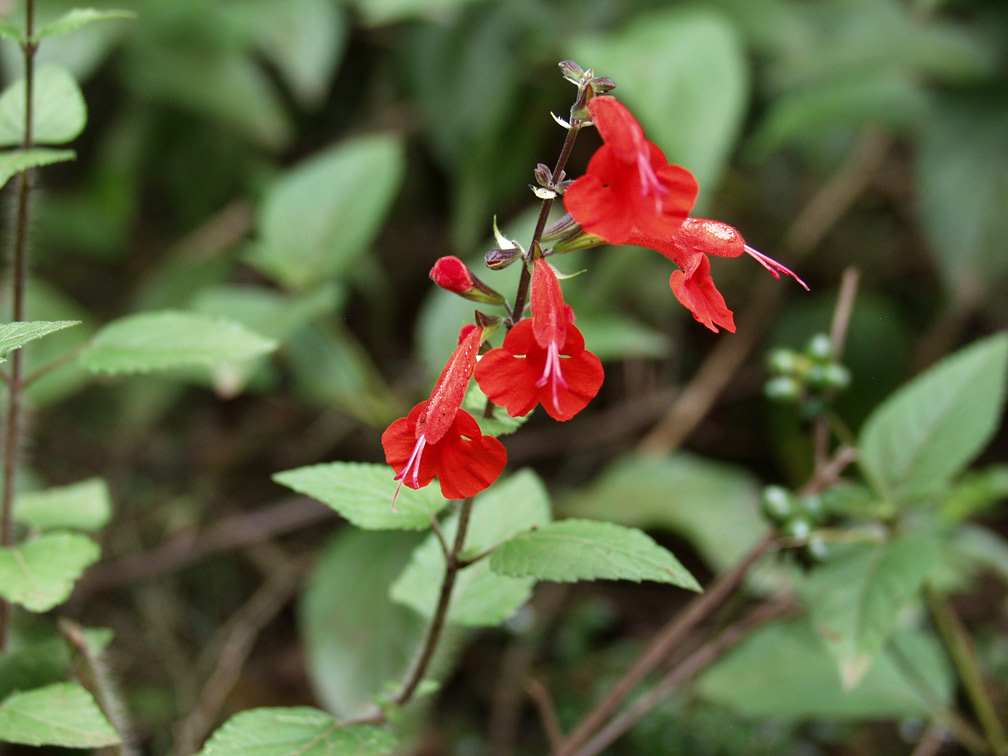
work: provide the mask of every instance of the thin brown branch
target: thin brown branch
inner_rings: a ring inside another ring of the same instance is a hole
[[[946,739],[946,731],[944,727],[938,723],[932,722],[926,729],[912,752],[911,756],[937,756],[941,749]]]
[[[546,735],[551,749],[559,748],[563,738],[563,733],[552,700],[546,687],[539,681],[535,679],[527,679],[525,687],[528,695],[536,706],[543,729]]]

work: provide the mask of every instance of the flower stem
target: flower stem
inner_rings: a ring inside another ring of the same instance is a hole
[[[8,388],[8,400],[4,443],[3,480],[2,497],[0,501],[0,547],[10,547],[13,542],[13,505],[16,471],[22,424],[22,392],[23,350],[19,349],[12,352]],[[12,268],[12,321],[24,321],[24,307],[27,259],[27,241],[31,192],[33,184],[33,169],[29,168],[20,172],[18,183]],[[33,41],[35,8],[34,0],[26,0],[25,39],[22,44],[25,64],[25,103],[24,136],[21,146],[25,151],[33,147],[33,113],[34,59],[38,44]],[[0,599],[0,652],[6,648],[10,622],[10,604],[4,599]]]

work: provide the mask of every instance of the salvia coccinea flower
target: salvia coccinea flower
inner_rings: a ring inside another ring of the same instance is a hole
[[[590,160],[586,173],[568,185],[563,195],[565,208],[587,233],[603,238],[611,244],[627,244],[633,232],[653,237],[668,237],[678,230],[694,205],[698,190],[697,182],[689,171],[677,165],[670,165],[661,149],[646,139],[641,126],[627,108],[612,96],[597,96],[588,101],[587,107],[592,119],[604,142]]]
[[[427,485],[437,476],[443,495],[450,500],[472,497],[485,489],[498,478],[506,463],[506,450],[496,438],[483,435],[476,420],[461,407],[483,338],[483,327],[469,325],[463,330],[459,345],[445,366],[428,400],[417,404],[406,417],[394,421],[381,436],[387,462],[395,471],[399,485],[393,498],[393,505],[402,485],[417,489]]]
[[[445,256],[438,259],[429,274],[432,281],[441,288],[459,295],[469,300],[487,304],[499,305],[504,304],[505,298],[498,292],[484,283],[472,273],[465,263],[455,256]]]
[[[539,403],[554,420],[566,421],[582,410],[597,393],[603,381],[604,373],[600,360],[585,348],[583,336],[574,324],[573,311],[564,303],[557,275],[544,259],[540,258],[534,262],[531,297],[532,317],[521,320],[506,335],[502,347],[491,350],[481,358],[475,369],[475,377],[483,393],[513,417],[526,415]]]

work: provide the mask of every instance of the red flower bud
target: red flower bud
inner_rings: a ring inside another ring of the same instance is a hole
[[[476,277],[460,259],[454,256],[445,256],[438,259],[430,272],[430,277],[439,287],[457,294],[469,300],[487,304],[501,305],[505,302],[504,297],[498,292],[485,284]]]

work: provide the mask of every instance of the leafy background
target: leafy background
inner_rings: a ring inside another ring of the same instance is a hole
[[[477,263],[491,244],[490,217],[519,241],[531,236],[531,167],[554,160],[564,135],[548,114],[563,114],[573,91],[557,75],[556,61],[570,57],[612,79],[653,140],[699,177],[699,212],[737,225],[751,244],[801,271],[813,293],[779,281],[782,295],[749,301],[763,271],[746,261],[714,261],[714,276],[743,328],[763,311],[774,320],[760,347],[796,346],[828,326],[840,274],[852,264],[863,272],[846,358],[854,383],[837,408],[852,430],[903,380],[966,342],[1008,326],[1008,213],[1008,10],[999,0],[728,0],[612,3],[599,0],[136,0],[136,18],[97,23],[41,46],[39,60],[64,66],[82,82],[88,125],[73,145],[79,159],[43,169],[33,229],[30,319],[83,321],[29,347],[27,368],[88,339],[112,318],[159,309],[232,319],[278,344],[276,356],[186,367],[166,376],[98,377],[70,364],[33,385],[29,476],[37,489],[104,477],[113,511],[101,535],[102,562],[88,570],[65,612],[87,626],[113,629],[110,661],[145,753],[190,753],[227,714],[255,706],[312,705],[344,715],[400,674],[420,624],[411,609],[366,598],[387,594],[418,537],[354,532],[328,510],[271,482],[272,473],[335,460],[378,462],[380,430],[426,394],[470,306],[430,287],[426,274],[436,256],[452,253]],[[797,486],[808,472],[806,439],[798,419],[761,401],[764,370],[757,349],[682,452],[658,462],[633,454],[642,437],[719,339],[700,328],[669,293],[669,262],[645,250],[605,248],[558,261],[565,271],[589,270],[564,284],[590,345],[606,360],[607,384],[585,414],[560,427],[536,418],[507,442],[513,469],[530,466],[543,475],[558,512],[647,527],[704,582],[760,536],[757,495],[763,481]],[[461,630],[442,655],[438,727],[413,733],[432,752],[483,752],[515,742],[522,753],[542,748],[534,726],[504,730],[532,712],[513,704],[505,660],[529,653],[553,688],[561,719],[570,723],[686,594],[664,586],[599,584],[543,591],[500,630]],[[889,753],[923,712],[889,657],[872,668],[858,698],[826,696],[810,711],[808,690],[824,690],[832,668],[812,652],[806,625],[768,627],[744,650],[667,705],[612,753]],[[1000,576],[964,584],[959,604],[991,669],[1008,675],[1004,559]],[[811,253],[798,256],[807,200],[841,175],[859,186],[851,199],[829,192],[814,212],[838,217]],[[939,691],[948,679],[930,642],[907,632],[894,641]],[[736,683],[772,658],[775,697]],[[1000,424],[983,460],[1004,459],[1008,440]],[[17,637],[44,643],[44,630],[22,615]],[[1008,530],[1004,510],[990,508],[982,521],[994,533]],[[580,140],[570,171],[583,170],[596,136]],[[15,44],[0,59],[6,80],[20,74]],[[43,22],[73,7],[63,0],[41,0]],[[512,270],[483,278],[512,292]],[[362,648],[373,627],[402,629]],[[18,2],[1,2],[0,11],[16,19]],[[329,600],[354,611],[334,618]]]

